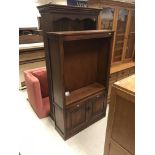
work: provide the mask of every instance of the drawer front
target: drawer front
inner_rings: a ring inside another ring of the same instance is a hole
[[[109,84],[108,93],[108,98],[110,98],[111,92],[112,84]]]
[[[37,51],[33,52],[35,51],[23,53],[21,52],[19,56],[19,58],[20,64],[33,62],[34,60],[34,62],[42,59],[45,59],[45,54],[44,50],[40,50],[38,51]]]
[[[131,67],[133,68],[130,68],[129,73],[130,75],[135,74],[135,67]]]
[[[110,75],[110,79],[109,80],[110,82],[114,82],[117,81],[117,73],[114,73]]]
[[[125,69],[127,70],[123,70],[118,73],[118,79],[116,80],[120,80],[124,78],[129,76],[129,69]]]

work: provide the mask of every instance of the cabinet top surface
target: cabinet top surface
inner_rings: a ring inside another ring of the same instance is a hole
[[[93,13],[90,11],[96,12],[97,13],[101,11],[102,10],[98,8],[84,7],[72,6],[66,5],[65,5],[49,4],[51,3],[43,5],[37,6],[37,7],[41,13],[43,11],[44,13],[45,9],[47,11],[49,11],[50,8],[50,11],[59,11],[72,10],[73,11],[80,10],[88,12],[89,12]]]
[[[101,36],[101,37],[105,35],[106,34],[112,35],[111,34],[114,32],[110,30],[86,30],[84,31],[70,31],[56,32],[48,32],[47,35],[50,36],[76,36],[81,35],[79,36],[84,35],[96,35],[96,34]]]
[[[32,49],[36,49],[40,48],[44,49],[44,44],[42,41],[41,43],[37,43],[25,44],[21,44],[19,45],[19,49],[20,51],[25,50]]]
[[[133,76],[130,76],[121,80],[114,83],[114,86],[120,88],[121,88],[133,94],[135,94],[135,75],[131,75]]]

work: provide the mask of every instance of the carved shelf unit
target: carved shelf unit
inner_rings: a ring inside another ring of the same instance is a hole
[[[51,80],[52,82],[51,73],[51,67],[52,69],[51,63],[49,60],[49,51],[47,41],[47,37],[46,33],[48,32],[63,31],[72,31],[89,30],[93,30],[97,29],[98,25],[98,17],[101,9],[89,8],[76,7],[70,6],[61,5],[45,4],[47,5],[38,6],[38,9],[41,15],[40,22],[40,28],[41,28],[43,32],[44,44],[45,50],[46,66],[48,74],[48,81],[49,85],[52,85]],[[49,87],[49,94],[51,94],[52,94],[52,87]],[[51,114],[54,118],[54,109],[51,109]],[[52,105],[52,96],[50,95],[50,102]]]
[[[113,31],[105,31],[90,30],[86,31],[51,32],[47,33],[48,48],[49,56],[48,60],[51,64],[51,71],[47,73],[51,75],[51,79],[52,79],[50,87],[51,87],[53,91],[50,95],[53,96],[53,100],[52,100],[54,112],[55,122],[55,127],[62,137],[66,139],[72,136],[96,121],[104,117],[106,113],[107,100],[109,77],[110,71],[111,49],[111,44],[113,37]],[[65,94],[69,91],[69,96]]]
[[[135,5],[130,3],[116,1],[96,0],[89,0],[88,3],[89,5],[87,6],[97,8],[103,9],[102,10],[100,13],[99,19],[98,22],[98,29],[103,29],[101,30],[107,29],[115,31],[114,36],[113,48],[112,55],[111,65],[115,65],[119,64],[133,61],[134,57],[135,47]]]

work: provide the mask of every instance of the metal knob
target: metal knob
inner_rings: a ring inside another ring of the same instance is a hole
[[[80,107],[79,103],[77,106],[76,104],[76,107]]]
[[[97,95],[96,98],[99,98],[99,95]]]

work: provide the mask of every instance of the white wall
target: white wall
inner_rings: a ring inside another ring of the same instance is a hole
[[[54,3],[55,4],[67,5],[67,0],[36,0],[37,4],[41,5],[46,4],[50,2]]]
[[[67,4],[66,0],[20,0],[19,5],[20,6],[19,9],[19,27],[38,27],[38,22],[37,17],[40,16],[39,12],[36,6],[39,5],[47,4],[47,3],[51,2],[55,4],[67,5],[65,4]]]

